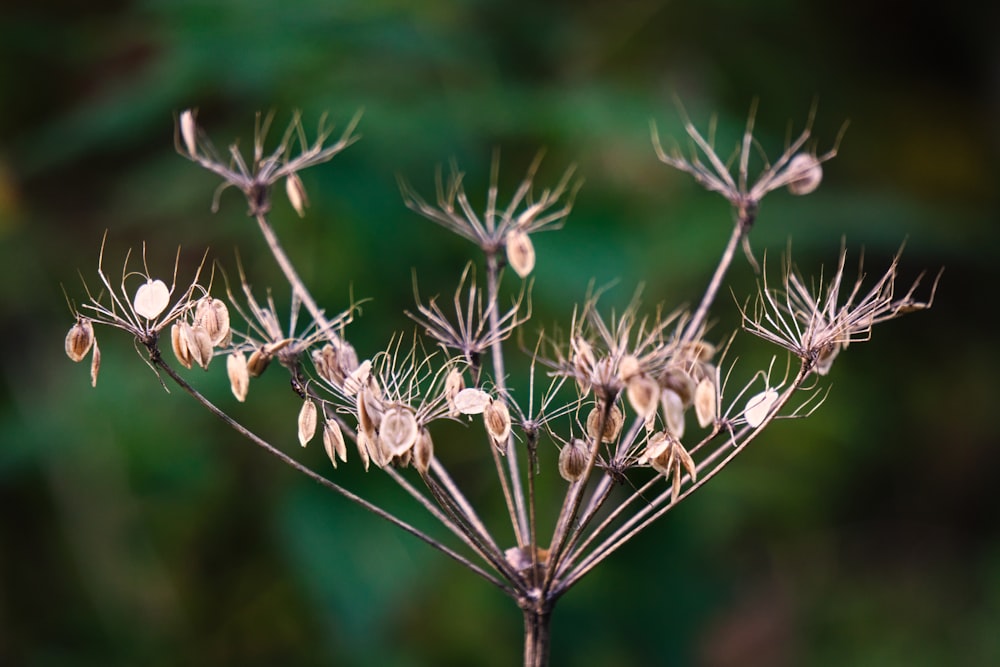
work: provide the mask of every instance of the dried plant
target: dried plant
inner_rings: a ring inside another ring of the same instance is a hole
[[[740,244],[755,266],[748,239],[763,197],[780,187],[805,195],[821,184],[822,164],[836,155],[837,146],[819,154],[811,144],[811,121],[772,164],[764,157],[761,173],[750,177],[751,152],[761,150],[753,136],[753,110],[735,155],[725,160],[716,153],[712,127],[705,136],[686,121],[691,153],[663,149],[654,124],[653,145],[660,160],[729,200],[735,215],[732,233],[697,309],[643,313],[638,297],[622,312],[601,313],[599,294],[591,293],[575,311],[564,336],[539,333],[524,391],[512,391],[505,367],[512,333],[523,333],[531,317],[529,277],[536,265],[532,234],[561,227],[569,214],[578,185],[571,167],[554,187],[536,191],[537,159],[509,200],[502,204],[498,186],[499,160],[494,157],[484,211],[475,209],[466,193],[463,175],[454,165],[445,180],[439,172],[436,204],[430,204],[402,180],[403,199],[410,210],[473,242],[480,252],[459,275],[451,309],[416,295],[414,336],[392,333],[385,348],[362,359],[346,336],[357,304],[331,318],[317,305],[282,248],[268,218],[273,186],[284,178],[286,195],[300,216],[308,201],[299,171],[328,160],[357,140],[355,117],[332,145],[330,128],[321,122],[316,140],[309,142],[297,116],[270,154],[264,148],[271,117],[258,118],[252,156],[245,158],[234,144],[223,161],[188,110],[177,118],[177,151],[240,190],[291,290],[291,310],[284,326],[270,295],[258,302],[240,265],[237,290],[227,284],[223,301],[197,271],[186,288],[153,277],[146,268],[131,271],[126,255],[119,285],[104,274],[102,245],[97,274],[102,288],[96,295],[88,286],[65,342],[67,355],[77,363],[92,354],[92,381],[96,383],[100,360],[94,325],[105,325],[128,332],[157,374],[166,376],[246,438],[325,487],[397,525],[459,563],[512,598],[525,616],[524,665],[548,664],[550,618],[557,600],[596,566],[710,480],[777,418],[809,415],[826,397],[818,382],[847,345],[867,340],[876,324],[931,305],[937,280],[924,301],[915,297],[919,280],[899,296],[896,287],[898,255],[872,287],[864,288],[864,274],[845,284],[846,248],[831,278],[808,284],[786,257],[776,283],[765,262],[757,295],[740,306],[744,330],[787,351],[785,377],[777,380],[774,357],[766,369],[749,369],[750,382],[731,384],[736,363],[724,361],[735,335],[708,340],[707,316]],[[432,536],[356,494],[254,434],[198,391],[162,352],[162,334],[169,324],[172,352],[180,366],[207,368],[215,356],[224,355],[233,395],[245,402],[253,381],[275,360],[289,373],[298,398],[296,437],[303,447],[320,434],[333,469],[350,461],[350,441],[364,470],[385,475],[439,522],[443,533]],[[452,474],[432,435],[442,421],[483,422],[460,437],[493,465],[510,525],[487,525]],[[538,451],[545,446],[559,449],[557,470],[540,468]],[[541,504],[540,485],[565,489],[558,507]],[[517,284],[508,306],[500,294],[503,280]]]

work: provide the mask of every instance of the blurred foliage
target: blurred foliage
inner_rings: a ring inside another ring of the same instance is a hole
[[[103,233],[109,232],[105,262],[114,276],[126,248],[147,244],[151,269],[166,273],[180,244],[183,276],[189,276],[206,247],[232,272],[236,247],[259,294],[271,284],[280,303],[288,296],[237,195],[226,192],[218,215],[208,211],[215,182],[172,151],[172,118],[191,105],[218,145],[251,137],[254,111],[275,109],[279,125],[299,108],[308,126],[326,110],[340,126],[363,106],[362,141],[329,164],[302,175],[313,204],[304,222],[280,201],[273,213],[279,233],[319,300],[338,310],[354,296],[372,299],[349,334],[366,355],[403,326],[416,268],[422,294],[448,293],[472,248],[404,210],[395,175],[431,193],[435,167],[455,158],[482,202],[491,152],[501,150],[502,182],[509,193],[538,149],[546,149],[540,183],[553,183],[571,162],[586,181],[565,230],[539,237],[534,301],[539,326],[564,320],[589,283],[618,282],[607,303],[623,305],[641,283],[647,303],[689,304],[699,296],[729,230],[726,205],[654,160],[647,132],[653,118],[664,136],[681,136],[677,98],[700,127],[717,112],[720,145],[736,140],[753,97],[759,98],[758,135],[772,155],[818,99],[816,135],[824,149],[849,118],[847,136],[818,193],[800,200],[778,192],[765,201],[752,243],[775,259],[793,237],[794,258],[807,275],[833,263],[842,238],[877,273],[906,238],[903,278],[947,266],[934,310],[886,325],[836,362],[829,400],[811,419],[779,424],[706,489],[608,561],[561,601],[554,621],[555,665],[987,665],[1000,663],[1000,518],[997,511],[996,338],[986,307],[998,260],[998,45],[992,8],[963,1],[921,8],[877,1],[848,9],[835,2],[618,2],[152,0],[85,3],[14,0],[0,8],[0,280],[3,379],[0,390],[0,665],[510,665],[520,659],[520,616],[508,600],[423,545],[302,480],[234,436],[175,390],[166,394],[126,340],[105,334],[99,387],[60,352],[70,321],[61,288],[80,298],[78,270],[92,282]],[[197,384],[264,436],[293,448],[296,399],[276,372],[251,389],[256,408],[237,405],[216,367]],[[350,465],[334,475],[375,496],[388,486]],[[741,259],[728,281],[738,300],[752,290],[754,275]],[[731,299],[721,298],[716,313],[719,338],[739,325]],[[766,350],[744,337],[741,361],[766,362]],[[321,448],[309,448],[303,460],[326,470]]]

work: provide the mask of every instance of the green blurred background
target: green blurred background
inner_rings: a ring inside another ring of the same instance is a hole
[[[700,126],[717,111],[721,142],[735,141],[753,97],[759,98],[758,135],[773,155],[818,99],[816,134],[825,150],[846,118],[851,126],[820,190],[803,199],[776,192],[765,201],[753,239],[755,250],[779,253],[793,236],[796,259],[806,274],[834,261],[842,235],[877,273],[904,239],[903,280],[946,266],[935,309],[880,327],[871,343],[851,349],[834,366],[830,398],[810,420],[780,423],[708,487],[612,558],[561,601],[554,616],[554,665],[1000,665],[1000,520],[994,480],[1000,464],[995,423],[998,359],[992,302],[997,275],[1000,50],[994,9],[982,3],[954,2],[921,9],[899,2],[583,2],[358,0],[71,2],[13,0],[0,8],[0,242],[3,372],[0,392],[0,664],[40,666],[173,665],[512,665],[520,661],[521,617],[509,600],[417,541],[326,493],[233,435],[179,392],[166,393],[124,337],[98,331],[104,361],[97,389],[60,347],[71,320],[62,291],[81,297],[78,270],[92,282],[102,235],[108,229],[107,263],[115,272],[127,248],[147,242],[151,270],[166,275],[180,244],[183,276],[208,248],[231,269],[237,246],[256,287],[272,285],[281,304],[288,296],[237,194],[225,193],[219,214],[208,211],[216,180],[173,152],[172,124],[177,111],[192,106],[218,145],[251,137],[254,111],[274,109],[280,124],[299,108],[309,128],[325,109],[341,126],[362,106],[361,141],[329,164],[303,174],[313,205],[304,222],[282,201],[275,203],[274,223],[305,278],[329,309],[343,308],[352,294],[373,298],[349,333],[364,355],[376,351],[412,304],[411,269],[418,269],[422,294],[448,293],[471,247],[406,211],[397,192],[397,172],[431,195],[434,166],[454,158],[467,170],[470,192],[482,195],[492,149],[501,148],[503,181],[510,188],[539,148],[548,149],[539,180],[550,184],[573,161],[586,181],[564,231],[537,236],[536,324],[563,321],[590,281],[620,280],[607,303],[624,303],[641,282],[649,304],[695,301],[729,232],[727,205],[656,161],[647,134],[651,117],[665,135],[680,136],[676,95]],[[278,372],[255,383],[248,407],[231,400],[220,363],[196,383],[256,429],[323,471],[328,468],[320,446],[296,453],[293,422],[299,404]],[[352,463],[333,476],[380,499],[389,484]],[[750,293],[754,276],[740,257],[729,281],[736,296]],[[737,325],[729,295],[716,308],[720,336]],[[748,364],[764,349],[744,337]]]

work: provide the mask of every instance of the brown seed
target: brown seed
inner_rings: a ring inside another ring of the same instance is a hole
[[[101,353],[95,338],[94,342],[91,369],[91,375],[92,387],[96,387],[101,360]]]
[[[506,234],[506,253],[508,262],[520,278],[526,278],[533,270],[535,263],[535,253],[533,244],[528,234],[518,229],[513,229]]]
[[[221,299],[206,296],[198,301],[195,312],[195,325],[201,325],[206,331],[213,346],[225,345],[231,337],[230,318],[227,306]]]
[[[203,326],[199,325],[191,326],[187,331],[188,337],[188,345],[191,356],[194,361],[206,371],[213,356],[213,347],[210,336]]]
[[[236,399],[240,402],[244,402],[248,392],[249,384],[249,374],[247,360],[245,354],[238,350],[231,353],[227,356],[227,372],[231,385],[231,390]]]
[[[95,341],[95,336],[91,320],[80,317],[67,334],[65,341],[65,350],[68,357],[75,362],[79,362],[83,360],[90,350]]]
[[[427,473],[431,462],[433,458],[433,443],[429,432],[426,428],[422,428],[413,449],[413,465],[422,476]]]
[[[603,442],[610,443],[615,441],[620,433],[623,423],[624,418],[622,412],[616,405],[612,405],[605,424],[601,438]],[[601,407],[595,406],[588,415],[586,424],[588,433],[590,437],[596,439],[601,416]]]
[[[585,471],[588,461],[588,454],[585,443],[581,439],[575,438],[561,448],[558,463],[559,473],[566,481],[573,482],[578,481]]]
[[[511,422],[509,410],[503,400],[493,400],[485,409],[483,415],[485,425],[494,445],[501,454],[506,454],[507,445],[511,427]]]
[[[262,346],[255,349],[251,354],[247,363],[247,369],[250,377],[259,377],[266,369],[271,361],[272,355],[265,347]]]
[[[684,407],[691,405],[693,401],[696,384],[694,380],[688,372],[676,366],[672,366],[665,371],[661,376],[659,380],[661,387],[665,390],[669,389],[679,396]]]
[[[171,327],[171,343],[173,351],[179,363],[187,369],[191,369],[193,361],[189,345],[189,335],[190,325],[183,321],[177,321]]]
[[[303,404],[298,417],[298,438],[301,445],[305,447],[312,438],[314,437],[317,425],[317,409],[315,404],[311,399],[306,399]]]
[[[789,192],[796,195],[804,195],[812,192],[818,188],[822,179],[822,167],[819,161],[815,156],[805,153],[799,153],[790,159],[784,171],[791,179],[787,185]]]

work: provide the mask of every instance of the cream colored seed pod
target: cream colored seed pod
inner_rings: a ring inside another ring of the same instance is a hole
[[[340,425],[335,419],[328,419],[324,421],[323,434],[323,440],[324,448],[334,468],[338,468],[338,459],[346,463],[347,457],[346,445]]]
[[[90,370],[92,386],[96,387],[101,361],[101,352],[95,338],[93,348],[92,361]]]
[[[614,442],[620,433],[624,419],[622,412],[615,404],[610,409],[601,437],[601,441],[608,443]],[[596,439],[601,417],[601,409],[595,406],[588,415],[586,424],[588,435],[592,438]]]
[[[406,406],[394,405],[385,410],[381,418],[378,435],[384,458],[388,459],[403,455],[413,447],[419,434],[419,428],[413,411]]]
[[[796,195],[807,195],[817,189],[821,182],[823,173],[821,164],[815,156],[805,153],[800,153],[792,157],[785,169],[785,173],[793,178],[787,184],[788,191]]]
[[[454,417],[460,414],[455,402],[456,397],[465,387],[463,373],[454,368],[449,371],[445,381],[444,392],[445,398],[449,407],[449,415]]]
[[[177,321],[171,327],[171,343],[174,354],[180,364],[189,370],[192,367],[193,361],[189,345],[189,338],[188,331],[191,327],[187,322],[181,321]]]
[[[779,396],[778,392],[774,389],[769,388],[764,391],[754,395],[747,402],[744,411],[744,416],[748,425],[753,428],[757,428],[763,423]]]
[[[196,124],[194,116],[194,112],[189,108],[181,112],[179,121],[181,136],[188,154],[193,157],[197,155],[196,151],[197,147],[196,140]]]
[[[68,357],[75,362],[79,362],[83,360],[89,352],[95,341],[95,336],[92,322],[88,319],[80,317],[67,334],[65,341],[65,350]]]
[[[575,437],[561,449],[558,461],[558,467],[560,475],[568,482],[574,482],[580,479],[585,471],[588,461],[587,450],[584,441]]]
[[[317,409],[315,404],[311,399],[306,399],[303,404],[298,417],[298,438],[301,445],[305,447],[314,436],[317,426]]]
[[[627,382],[640,373],[640,364],[638,358],[634,355],[630,354],[622,357],[618,365],[618,373],[619,377],[623,382]]]
[[[677,366],[673,366],[665,371],[659,379],[659,383],[664,390],[670,390],[679,396],[684,407],[691,405],[694,399],[696,384],[694,380],[688,372]]]
[[[704,428],[714,423],[717,416],[717,412],[716,391],[714,382],[710,379],[706,377],[701,380],[696,388],[694,401],[695,411],[699,425]]]
[[[488,393],[476,388],[466,388],[457,393],[454,400],[454,407],[460,414],[469,415],[482,414],[492,401],[492,399]]]
[[[513,229],[507,233],[505,242],[507,261],[520,278],[526,278],[533,270],[535,263],[535,253],[533,244],[528,234],[518,229]]]
[[[671,389],[664,389],[661,393],[661,402],[664,418],[668,432],[673,436],[678,439],[682,438],[685,430],[684,403],[682,399],[676,392]]]
[[[628,380],[626,388],[626,396],[638,416],[645,420],[655,413],[659,404],[660,390],[659,384],[646,375],[635,374]]]
[[[244,402],[248,393],[249,385],[249,374],[247,360],[245,354],[238,350],[231,353],[227,356],[227,373],[231,386],[231,390],[235,398],[240,402]]]
[[[291,204],[301,219],[305,214],[305,209],[309,204],[305,188],[298,174],[293,172],[289,174],[286,180],[286,193]]]
[[[159,280],[147,279],[147,281],[137,289],[133,302],[135,313],[149,320],[156,319],[168,305],[170,292],[163,281]]]
[[[213,347],[210,336],[203,326],[199,325],[195,325],[186,330],[188,338],[188,346],[192,359],[206,371],[213,356]]]
[[[266,369],[271,361],[272,355],[266,348],[262,346],[255,349],[251,354],[248,360],[247,365],[248,373],[250,377],[259,377]]]

